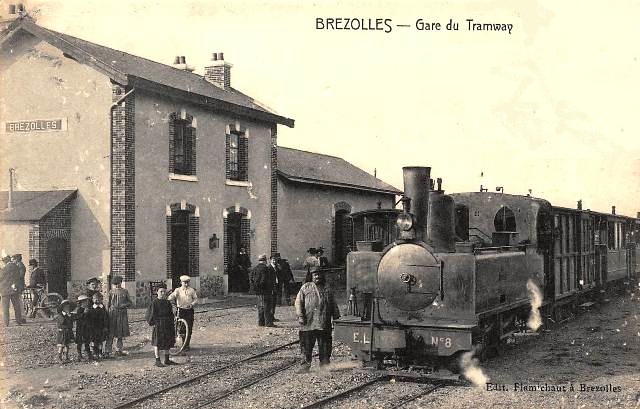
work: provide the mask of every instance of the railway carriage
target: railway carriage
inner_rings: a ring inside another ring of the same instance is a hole
[[[484,356],[507,338],[526,329],[533,294],[539,293],[541,316],[558,318],[610,284],[626,283],[638,274],[639,230],[640,220],[621,216],[552,206],[548,201],[533,197],[483,191],[446,195],[439,184],[434,190],[429,168],[404,168],[405,192],[402,211],[377,209],[352,215],[355,240],[359,249],[347,255],[347,288],[349,292],[349,312],[335,323],[335,337],[350,346],[353,357],[369,362],[395,361],[399,365],[425,365],[429,367],[456,366],[460,353],[478,349]]]

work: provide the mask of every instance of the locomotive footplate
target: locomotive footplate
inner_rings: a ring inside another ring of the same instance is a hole
[[[365,321],[340,320],[335,322],[335,338],[351,347],[352,351],[368,351],[372,348],[374,352],[386,352],[393,353],[406,348],[419,349],[430,355],[445,356],[450,356],[459,351],[468,351],[472,349],[472,325],[467,328],[458,326],[454,328],[448,327],[402,326],[391,326],[378,324],[374,325],[372,334],[370,323]],[[370,344],[373,338],[373,345]]]

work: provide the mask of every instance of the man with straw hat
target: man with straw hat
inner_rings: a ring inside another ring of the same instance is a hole
[[[193,331],[194,317],[194,311],[193,307],[197,302],[198,297],[194,288],[190,287],[190,283],[191,277],[187,275],[180,276],[181,286],[177,288],[168,296],[168,300],[176,303],[178,310],[178,317],[186,320],[190,329],[189,333],[184,342],[184,351],[190,350],[190,342]]]

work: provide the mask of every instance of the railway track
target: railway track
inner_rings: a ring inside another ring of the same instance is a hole
[[[229,389],[210,398],[206,398],[205,402],[191,409],[198,409],[214,407],[213,405],[235,393],[239,392],[253,385],[269,378],[292,367],[298,363],[298,359],[292,359],[287,361],[283,364],[257,377],[250,379],[238,386]]]
[[[394,376],[386,375],[380,376],[330,396],[317,400],[307,405],[302,407],[302,409],[311,409],[329,407],[333,407],[337,402],[346,398],[368,387],[377,383],[390,380]],[[394,409],[400,408],[406,404],[429,394],[444,386],[445,382],[437,382],[428,385],[421,391],[405,398],[394,404],[391,408]]]
[[[219,367],[214,368],[206,372],[167,386],[113,407],[112,409],[121,409],[130,408],[155,398],[170,391],[193,383],[206,378],[214,374],[227,370],[243,363],[251,361],[274,353],[281,350],[299,343],[299,341],[293,341],[286,344],[281,345],[233,362]],[[209,405],[222,399],[237,391],[248,387],[267,377],[284,370],[294,365],[296,360],[292,360],[292,362],[288,362],[280,367],[270,372],[259,379],[254,379],[251,384],[244,385],[226,391],[207,400],[206,404]]]
[[[230,306],[213,308],[205,310],[198,310],[194,311],[194,314],[199,314],[216,311],[220,311],[241,308],[255,306],[255,303],[251,304],[246,304]],[[134,323],[147,322],[143,319],[138,319],[140,320],[134,320],[129,322],[130,324]],[[224,314],[213,317],[212,318],[224,316],[229,314]]]

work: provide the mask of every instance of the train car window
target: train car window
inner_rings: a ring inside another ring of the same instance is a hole
[[[463,241],[469,241],[469,208],[464,205],[456,205],[455,210],[455,233],[458,240]]]
[[[517,231],[516,228],[516,223],[515,216],[512,210],[509,207],[505,206],[499,209],[494,218],[494,226],[496,232],[506,231],[513,232]]]

